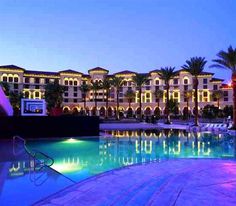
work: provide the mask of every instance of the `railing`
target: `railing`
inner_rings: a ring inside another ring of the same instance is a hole
[[[18,150],[17,152],[17,140],[19,140],[23,143],[24,151],[28,154],[29,158],[29,166],[30,164],[29,174],[30,180],[37,186],[42,185],[48,178],[47,173],[44,172],[45,168],[51,167],[54,163],[54,159],[47,155],[37,150],[29,150],[26,145],[26,140],[19,136],[14,136],[13,139],[13,154],[16,156],[21,155],[23,150]]]

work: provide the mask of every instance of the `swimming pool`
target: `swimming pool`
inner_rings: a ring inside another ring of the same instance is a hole
[[[173,130],[155,131],[106,131],[99,137],[88,137],[56,139],[48,139],[28,140],[26,144],[27,148],[31,151],[37,150],[52,158],[54,162],[51,167],[41,167],[39,162],[34,172],[32,172],[33,164],[28,154],[24,152],[19,155],[12,155],[12,144],[11,142],[1,144],[0,149],[6,148],[5,156],[0,156],[0,163],[2,184],[0,186],[0,201],[1,205],[28,205],[33,203],[68,186],[100,173],[125,166],[141,163],[155,161],[161,161],[176,158],[230,158],[234,159],[236,155],[235,146],[235,137],[225,134],[197,133],[188,133],[184,131]]]

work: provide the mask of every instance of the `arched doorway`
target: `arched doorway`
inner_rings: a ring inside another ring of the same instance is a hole
[[[101,107],[99,111],[99,113],[101,117],[105,117],[105,113],[106,111],[104,107]]]
[[[146,115],[144,116],[151,116],[151,109],[152,108],[149,107],[145,108],[144,114]]]
[[[133,116],[133,109],[132,108],[128,108],[127,113],[127,118],[132,118]]]

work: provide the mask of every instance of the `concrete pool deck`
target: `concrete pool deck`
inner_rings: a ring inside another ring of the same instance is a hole
[[[107,172],[93,177],[65,189],[43,200],[36,203],[35,205],[77,205],[86,206],[97,205],[101,206],[110,205],[127,205],[131,206],[152,205],[172,205],[187,206],[204,205],[225,206],[236,205],[236,161],[231,160],[195,159],[177,159],[167,161],[131,166],[120,169]]]

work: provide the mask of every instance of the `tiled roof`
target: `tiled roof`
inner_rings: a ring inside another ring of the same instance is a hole
[[[121,74],[136,74],[136,72],[131,71],[127,70],[123,70],[123,71],[115,73],[114,74],[114,75]]]
[[[81,74],[83,73],[73,70],[69,69],[67,70],[63,70],[58,73],[72,73]]]
[[[210,81],[210,82],[219,81],[223,82],[225,80],[217,78],[212,78]]]
[[[15,65],[3,65],[1,66],[0,67],[0,68],[4,68],[13,69],[14,70],[15,69],[20,70],[18,69],[25,71],[25,69],[17,66]]]
[[[55,75],[59,76],[58,72],[53,72],[41,71],[27,70],[23,73],[26,74],[31,74],[46,75]]]
[[[100,70],[104,71],[108,73],[109,71],[106,69],[99,67],[96,67],[94,68],[88,70],[89,74],[91,71],[95,71]]]

